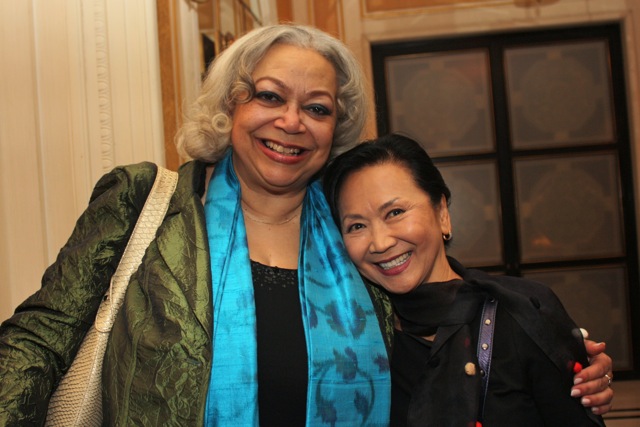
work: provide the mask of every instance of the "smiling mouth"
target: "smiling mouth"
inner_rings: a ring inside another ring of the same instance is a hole
[[[283,146],[267,140],[262,140],[264,145],[271,150],[280,154],[292,156],[298,156],[303,151],[298,148],[291,148]]]
[[[410,257],[412,252],[408,252],[390,261],[386,262],[376,263],[384,270],[388,270],[401,265],[405,263]]]

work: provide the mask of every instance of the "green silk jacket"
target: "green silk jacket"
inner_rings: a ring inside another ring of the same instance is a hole
[[[209,380],[212,351],[212,313],[210,260],[203,205],[201,199],[205,186],[205,163],[194,161],[181,166],[178,184],[167,213],[138,270],[133,274],[122,306],[115,320],[105,355],[103,373],[103,412],[105,425],[122,426],[141,425],[202,426]],[[71,236],[43,277],[41,289],[19,306],[13,316],[0,326],[0,425],[43,425],[50,396],[62,375],[68,369],[88,329],[91,325],[156,175],[157,167],[149,162],[115,169],[101,178],[94,189],[87,209],[79,218]],[[392,326],[391,308],[386,298],[376,289],[370,288],[378,314],[384,312],[387,345],[390,345]]]
[[[199,198],[204,190],[205,164],[191,161],[181,168],[178,185],[156,239],[150,245],[139,269],[132,277],[125,299],[112,330],[104,361],[103,380],[103,411],[105,425],[183,425],[202,426],[210,369],[212,320],[209,257],[203,206]],[[60,252],[55,263],[45,271],[41,289],[19,306],[14,315],[0,327],[0,425],[41,425],[44,420],[50,395],[62,375],[68,368],[86,332],[91,324],[151,187],[157,170],[150,162],[115,169],[103,177],[95,187],[88,208],[80,217],[69,240]]]

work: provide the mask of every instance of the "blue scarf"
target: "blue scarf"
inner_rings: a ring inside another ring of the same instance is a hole
[[[387,426],[389,421],[390,383],[387,353],[371,300],[357,271],[349,259],[318,182],[308,186],[302,211],[298,281],[309,360],[307,412],[307,426]],[[253,288],[246,234],[240,200],[240,187],[234,171],[230,151],[217,165],[208,187],[205,212],[211,259],[213,305],[213,358],[205,414],[205,426],[259,426],[258,403],[256,326]]]

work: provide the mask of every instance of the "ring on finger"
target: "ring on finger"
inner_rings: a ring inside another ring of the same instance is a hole
[[[612,383],[612,377],[607,374],[603,375],[605,376],[608,382],[608,387],[610,387]]]

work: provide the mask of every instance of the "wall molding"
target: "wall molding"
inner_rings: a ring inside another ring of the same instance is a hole
[[[111,90],[110,77],[109,73],[110,67],[109,53],[107,41],[108,39],[106,16],[106,8],[103,0],[93,0],[93,21],[86,23],[93,26],[94,32],[94,37],[88,48],[94,47],[96,54],[96,67],[95,67],[97,82],[97,103],[98,107],[100,136],[99,141],[99,146],[101,170],[105,172],[115,167],[114,150],[112,106],[110,96]]]
[[[0,210],[0,280],[6,285],[0,286],[0,321],[9,316],[17,305],[40,287],[40,278],[69,236],[78,216],[86,206],[93,186],[102,175],[117,165],[149,160],[164,165],[164,156],[156,8],[156,0],[73,0],[62,2],[31,0],[15,2],[0,2],[0,50],[3,60],[0,64],[0,109],[2,124],[0,128],[0,195],[3,201]]]

